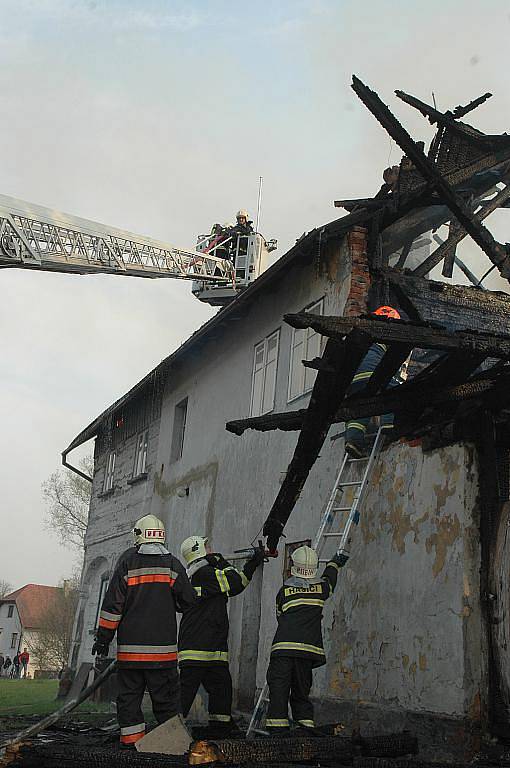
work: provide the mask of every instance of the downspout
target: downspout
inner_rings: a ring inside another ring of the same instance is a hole
[[[76,467],[71,464],[67,461],[67,457],[69,450],[68,448],[62,452],[62,465],[89,482],[92,483],[93,479]]]

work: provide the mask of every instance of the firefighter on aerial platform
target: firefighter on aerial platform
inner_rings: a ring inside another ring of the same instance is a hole
[[[198,596],[196,604],[185,612],[181,620],[178,641],[182,713],[186,718],[201,683],[209,695],[208,706],[210,726],[229,732],[235,727],[231,717],[232,695],[232,682],[229,669],[228,640],[229,623],[227,609],[227,599],[241,593],[248,585],[255,571],[264,561],[264,550],[256,547],[252,556],[240,571],[235,568],[219,554],[211,554],[206,538],[192,535],[181,544],[181,554],[187,565],[187,574]]]
[[[236,215],[236,225],[232,229],[232,231],[244,235],[252,234],[254,232],[253,225],[253,221],[249,220],[249,215],[246,209],[240,209]]]
[[[196,595],[182,565],[165,547],[165,525],[154,515],[146,515],[137,521],[133,530],[135,546],[126,550],[119,558],[101,607],[98,630],[92,653],[107,657],[110,643],[117,631],[118,691],[117,708],[121,746],[130,748],[145,735],[145,724],[141,706],[145,688],[149,691],[154,715],[159,724],[180,713],[180,704],[177,662],[177,638],[176,611],[182,611],[195,603]]]
[[[387,345],[377,342],[372,345],[359,366],[346,395],[351,395],[361,392],[367,385],[375,370],[387,351]],[[352,458],[363,458],[368,455],[365,438],[370,421],[370,417],[365,418],[357,418],[346,423],[345,450]],[[401,319],[400,313],[395,308],[388,306],[380,306],[372,314],[397,320]],[[380,424],[383,430],[391,430],[393,426],[393,414],[385,414],[380,417]],[[399,371],[391,380],[387,387],[393,387],[399,385],[404,379]]]
[[[289,730],[288,708],[289,698],[293,719],[304,732],[314,730],[313,706],[309,698],[313,669],[325,664],[325,655],[322,636],[322,622],[323,606],[335,589],[339,569],[348,561],[348,554],[337,554],[327,564],[320,578],[317,577],[318,567],[318,556],[315,550],[306,545],[298,548],[292,554],[291,577],[284,582],[276,597],[276,611],[278,626],[271,649],[267,678],[269,689],[269,703],[265,727],[271,735],[286,734]]]
[[[228,229],[227,233],[231,240],[229,245],[230,247],[231,258],[235,265],[237,255],[245,255],[247,252],[247,236],[254,233],[253,223],[249,218],[248,212],[244,209],[240,209],[236,215],[236,224]]]

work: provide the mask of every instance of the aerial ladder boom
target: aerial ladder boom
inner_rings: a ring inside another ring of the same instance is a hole
[[[174,247],[169,244],[6,196],[0,194],[0,267],[17,267],[67,273],[88,274],[106,273],[149,278],[165,277],[196,280],[223,285],[233,285],[236,278],[232,262],[207,253]]]

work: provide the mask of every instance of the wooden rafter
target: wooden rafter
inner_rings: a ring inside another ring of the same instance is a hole
[[[468,352],[475,352],[501,359],[510,359],[510,336],[484,334],[468,331],[451,332],[416,323],[378,318],[344,317],[315,315],[311,313],[284,314],[285,321],[295,328],[312,328],[322,335],[332,338],[341,338],[354,329],[362,330],[375,340],[389,344],[401,343],[417,348],[434,349],[446,351],[464,350]]]

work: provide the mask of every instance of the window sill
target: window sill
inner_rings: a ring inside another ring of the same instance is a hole
[[[115,493],[115,487],[112,488],[106,491],[99,493],[98,496],[99,499],[105,499],[111,496]]]
[[[308,390],[295,396],[290,399],[287,400],[287,404],[289,405],[294,403],[298,400],[305,397],[310,395],[313,391],[313,387]]]
[[[146,480],[148,476],[148,472],[144,472],[139,474],[138,475],[127,480],[127,484],[130,485],[134,485],[141,482]]]

